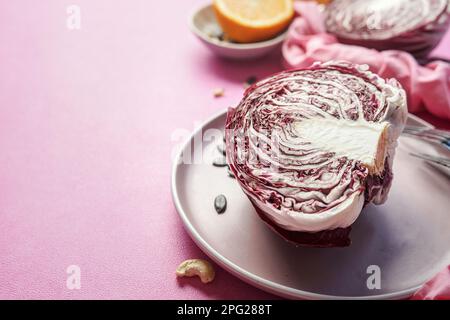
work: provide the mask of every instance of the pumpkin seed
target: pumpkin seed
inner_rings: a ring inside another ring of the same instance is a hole
[[[227,205],[227,200],[225,196],[221,194],[216,197],[214,201],[214,207],[217,213],[220,214],[224,213],[226,211]]]
[[[217,158],[213,160],[212,165],[213,163],[213,166],[219,167],[223,167],[227,166],[226,158],[222,156],[221,157],[217,157]]]
[[[223,155],[225,156],[226,154],[226,148],[225,144],[218,144],[217,147],[218,151]]]

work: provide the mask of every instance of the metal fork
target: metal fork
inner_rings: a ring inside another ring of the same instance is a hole
[[[429,155],[420,153],[410,153],[410,155],[424,160],[428,162],[436,168],[445,174],[450,177],[450,159],[442,157],[434,156]]]
[[[437,143],[444,146],[450,150],[450,131],[445,130],[433,129],[428,128],[420,126],[406,126],[403,132],[403,134],[419,138],[435,143]]]
[[[415,157],[420,158],[424,160],[429,161],[433,163],[441,165],[450,169],[450,159],[448,158],[443,157],[433,156],[427,154],[419,153],[411,153],[409,154]]]

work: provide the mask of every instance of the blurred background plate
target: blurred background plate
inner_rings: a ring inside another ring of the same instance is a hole
[[[176,207],[188,233],[200,248],[218,264],[239,278],[261,289],[288,298],[325,299],[329,298],[386,299],[407,298],[425,282],[450,263],[450,179],[421,160],[410,156],[409,152],[422,152],[432,154],[443,152],[436,147],[412,138],[400,137],[394,167],[394,180],[388,201],[382,206],[368,205],[353,226],[351,237],[353,242],[350,247],[321,249],[296,247],[286,242],[273,232],[260,220],[236,181],[227,175],[227,169],[212,166],[208,161],[198,164],[174,164],[172,175],[172,194]],[[186,156],[199,157],[202,152],[205,160],[218,155],[217,145],[221,141],[215,140],[201,144],[194,143],[194,136],[199,137],[210,129],[223,129],[226,115],[225,111],[206,122],[189,140],[182,150]],[[368,290],[367,281],[370,275],[366,269],[372,265],[380,266],[381,274],[381,289]],[[228,198],[228,208],[224,214],[218,215],[214,209],[214,197],[222,193]],[[414,125],[431,126],[411,114],[407,123]]]
[[[250,43],[235,43],[218,39],[222,35],[222,31],[216,19],[212,5],[206,5],[196,10],[191,14],[189,22],[190,28],[200,41],[204,43],[213,53],[221,57],[236,60],[248,60],[262,57],[277,49],[281,48],[282,42],[286,38],[287,30],[274,38],[265,41]]]

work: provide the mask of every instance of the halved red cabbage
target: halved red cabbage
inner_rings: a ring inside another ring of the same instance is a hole
[[[386,50],[395,49],[409,52],[419,59],[425,58],[432,49],[439,43],[449,24],[450,8],[449,0],[335,0],[325,9],[325,24],[328,32],[336,35],[342,43],[353,44],[380,50]]]
[[[235,109],[230,108],[227,116],[226,127],[227,161],[238,182],[251,201],[261,218],[286,239],[300,245],[324,247],[349,245],[350,226],[356,219],[365,204],[372,202],[379,204],[385,201],[392,179],[392,163],[397,139],[403,129],[407,114],[405,93],[398,82],[392,79],[386,81],[367,70],[367,66],[360,66],[342,62],[330,62],[322,64],[317,63],[306,69],[286,71],[275,75],[248,88],[241,102]]]

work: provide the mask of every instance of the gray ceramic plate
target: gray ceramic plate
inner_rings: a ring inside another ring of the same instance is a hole
[[[401,137],[394,165],[395,178],[388,201],[382,206],[368,205],[353,226],[351,237],[353,241],[351,247],[321,249],[296,247],[286,242],[268,228],[260,219],[234,179],[228,177],[226,168],[218,168],[211,165],[209,155],[217,155],[217,139],[201,144],[194,143],[194,137],[208,135],[208,129],[223,129],[226,112],[222,112],[205,123],[189,140],[183,148],[184,156],[199,157],[202,152],[207,161],[197,164],[174,164],[172,175],[172,191],[174,202],[187,231],[199,247],[218,264],[242,280],[269,292],[288,298],[327,299],[398,299],[408,297],[426,281],[450,263],[450,179],[421,160],[410,156],[409,152],[437,153],[442,151],[412,138]],[[366,282],[370,275],[367,268],[372,265],[380,267],[381,289],[369,289]],[[228,208],[224,214],[218,216],[213,207],[214,198],[219,194],[225,194],[228,200]],[[430,126],[425,122],[411,115],[408,120],[410,124]]]

